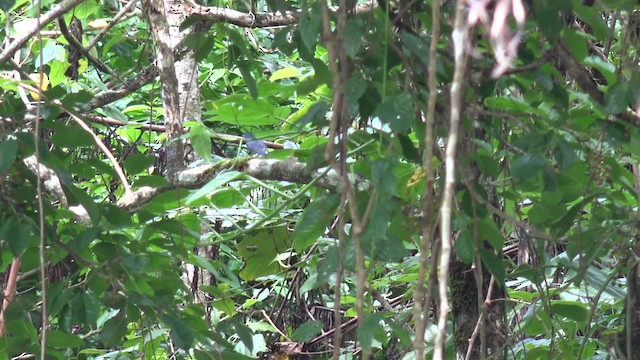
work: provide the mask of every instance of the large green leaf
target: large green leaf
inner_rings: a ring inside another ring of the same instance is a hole
[[[391,96],[387,96],[379,106],[376,111],[381,121],[389,125],[393,131],[402,132],[408,131],[415,117],[414,114],[413,103],[410,95],[406,93],[402,93],[399,95]]]
[[[340,196],[336,194],[328,194],[312,202],[304,211],[302,215],[296,224],[293,236],[295,251],[301,253],[314,244],[319,237],[323,235],[327,228],[330,226],[331,220],[335,215],[339,202]]]
[[[277,256],[290,250],[292,245],[289,231],[285,225],[273,228],[266,228],[244,237],[238,245],[238,255],[244,258],[245,262],[243,269],[240,272],[240,277],[245,280],[253,280],[260,277],[276,274],[281,271],[281,267],[277,260]]]
[[[561,300],[555,300],[551,302],[551,308],[555,314],[566,317],[581,324],[585,324],[589,317],[589,307],[587,304],[575,301]]]
[[[294,332],[291,336],[292,341],[306,342],[310,340],[322,332],[324,325],[321,321],[308,321],[299,326]]]
[[[194,123],[189,132],[189,136],[191,144],[198,155],[208,162],[211,161],[212,147],[211,141],[210,130],[205,126],[201,123]]]
[[[121,315],[118,315],[105,322],[100,333],[100,339],[105,346],[110,347],[114,347],[121,343],[123,337],[125,336],[127,328],[127,321],[125,316]]]
[[[15,161],[17,156],[18,148],[18,144],[16,140],[12,139],[8,139],[6,140],[0,141],[0,172],[5,172],[9,170]]]

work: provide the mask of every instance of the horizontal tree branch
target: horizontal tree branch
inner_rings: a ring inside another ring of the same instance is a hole
[[[168,186],[156,188],[145,186],[125,194],[117,203],[117,206],[130,212],[134,212],[147,203],[154,197],[162,193],[176,188],[193,189],[201,188],[223,171],[234,170],[243,172],[247,175],[261,180],[284,181],[303,184],[308,184],[327,170],[319,169],[311,172],[306,169],[306,165],[292,157],[284,160],[249,158],[245,160],[237,159],[232,159],[213,164],[204,165],[182,171],[176,174],[175,184]],[[325,176],[321,177],[315,181],[315,186],[337,192],[343,191],[340,175],[333,170],[329,170]],[[357,191],[363,191],[369,189],[370,185],[368,181],[353,174],[349,174],[349,179]]]
[[[210,21],[227,23],[246,28],[260,28],[284,26],[296,24],[301,11],[269,12],[257,13],[243,12],[227,8],[202,6],[194,3],[174,4],[169,11],[181,12],[188,16],[198,16]],[[356,6],[355,12],[358,14],[370,11],[376,6],[375,2],[370,2]]]

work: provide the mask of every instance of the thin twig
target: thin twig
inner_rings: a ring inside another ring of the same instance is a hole
[[[67,26],[63,17],[59,17],[57,22],[61,32],[66,40],[74,47],[91,63],[99,70],[108,74],[116,78],[119,78],[119,75],[111,69],[98,59],[91,55],[87,49],[81,43],[82,39],[76,39],[70,32]]]
[[[444,192],[440,211],[441,221],[440,225],[441,235],[441,250],[439,260],[439,273],[438,284],[440,304],[438,318],[438,328],[434,345],[434,360],[444,359],[444,346],[447,329],[447,320],[450,309],[448,297],[448,288],[449,266],[452,245],[451,234],[451,220],[453,199],[455,190],[455,160],[460,120],[462,116],[462,95],[468,55],[464,52],[467,44],[467,35],[468,29],[465,23],[465,13],[466,1],[458,0],[452,37],[454,45],[454,58],[455,64],[454,75],[451,87],[451,102],[450,125],[445,155],[445,173]]]
[[[485,320],[486,315],[486,311],[482,311],[479,317],[473,332],[469,340],[469,344],[465,358],[465,360],[471,359],[472,350],[475,339],[480,331],[482,331],[483,324]],[[490,282],[486,297],[485,296],[484,304],[490,304],[491,301],[492,291],[495,284],[495,277],[491,276]],[[482,357],[484,357],[484,352],[482,352]]]
[[[260,312],[264,315],[263,316],[267,321],[275,330],[277,332],[284,338],[288,341],[292,342],[291,341],[288,337],[287,335],[280,331],[280,330],[272,321],[264,309]]]
[[[121,9],[101,32],[92,39],[87,46],[85,50],[89,50],[95,46],[99,40],[111,30],[120,20],[128,12],[134,7],[138,0],[130,0],[125,7]]]
[[[424,337],[428,316],[424,308],[428,309],[429,304],[425,302],[425,295],[427,291],[424,286],[430,256],[429,251],[433,244],[432,236],[433,230],[434,186],[434,179],[433,168],[435,111],[437,100],[437,51],[440,34],[440,1],[432,1],[432,34],[430,46],[427,83],[429,87],[429,96],[425,122],[426,126],[425,135],[425,152],[423,162],[423,167],[425,174],[425,188],[423,192],[423,211],[424,217],[422,229],[422,241],[420,253],[420,265],[417,283],[414,293],[414,314],[415,330],[414,347],[416,359],[423,359],[425,346]],[[431,255],[436,255],[432,251]]]
[[[44,204],[43,200],[44,196],[42,181],[40,174],[40,167],[37,165],[37,180],[36,184],[37,190],[37,200],[39,224],[39,263],[41,282],[41,325],[41,337],[40,360],[46,360],[47,356],[46,351],[48,322],[47,293],[47,271],[46,248],[45,226],[44,213]],[[34,130],[35,157],[38,165],[40,164],[40,148],[39,144],[40,136],[39,121],[36,120],[41,118],[43,93],[44,67],[41,66],[38,87],[38,101],[36,107],[36,112]],[[39,30],[42,26],[40,13],[42,4],[40,0],[36,0],[35,5],[37,9],[37,24],[36,26]],[[42,36],[38,34],[37,38],[38,45],[42,50],[43,46]],[[39,63],[43,65],[43,52],[39,50]]]
[[[92,136],[98,146],[112,163],[116,172],[124,186],[126,191],[130,190],[131,187],[122,169],[117,160],[106,146],[96,134],[92,130],[75,112],[65,108],[63,104],[57,99],[51,102],[58,106],[66,111],[75,122],[79,124],[80,127]]]

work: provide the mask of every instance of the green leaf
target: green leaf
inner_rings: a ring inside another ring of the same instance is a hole
[[[89,133],[82,129],[74,125],[69,125],[62,128],[58,128],[51,137],[51,141],[56,145],[63,148],[95,147],[96,145],[95,140]]]
[[[213,179],[200,189],[190,194],[185,200],[187,205],[188,205],[206,195],[212,193],[221,186],[225,185],[230,182],[240,178],[244,175],[237,171],[227,171],[219,174]]]
[[[55,87],[60,84],[63,83],[66,78],[65,71],[70,67],[70,63],[67,61],[53,60],[48,64],[50,69],[49,74],[50,86]]]
[[[285,67],[287,68],[283,68],[276,71],[270,76],[269,81],[275,81],[287,78],[296,78],[301,77],[301,74],[298,68],[294,67]]]
[[[425,65],[428,64],[430,50],[429,43],[425,41],[425,39],[417,36],[407,31],[402,31],[400,35],[402,42],[417,58],[422,59],[422,61]]]
[[[83,295],[84,317],[84,323],[91,326],[96,323],[100,315],[101,306],[99,300],[95,294],[91,290],[87,290]]]
[[[575,222],[578,215],[583,208],[585,204],[581,203],[576,204],[569,209],[566,214],[556,221],[551,224],[551,229],[554,236],[559,237],[565,234],[571,227]]]
[[[134,153],[128,155],[124,160],[124,165],[125,169],[129,175],[133,175],[145,172],[152,166],[155,160],[152,156],[145,155],[140,153]]]
[[[277,256],[282,253],[289,251],[291,245],[291,237],[289,231],[285,225],[273,228],[266,228],[256,232],[255,234],[245,237],[238,245],[238,255],[245,259],[245,265],[240,272],[240,277],[244,280],[253,280],[260,277],[276,274],[282,269],[277,261]]]
[[[250,95],[255,101],[258,97],[258,90],[257,86],[256,81],[248,67],[247,62],[243,61],[236,63],[236,65],[240,71],[244,80]]]
[[[326,148],[327,144],[325,142],[318,145],[313,148],[311,153],[308,158],[306,163],[305,170],[309,172],[316,170],[324,166],[329,165],[325,157]]]
[[[126,333],[127,327],[127,322],[126,318],[121,314],[119,314],[114,317],[106,321],[103,327],[99,337],[103,344],[107,347],[115,347],[120,344]]]
[[[561,32],[564,26],[564,25],[558,13],[558,11],[550,7],[545,7],[537,14],[536,18],[539,24],[539,29],[545,34],[547,38],[555,40]]]
[[[235,304],[233,300],[229,299],[218,299],[220,300],[215,300],[212,302],[212,306],[218,310],[224,312],[227,316],[232,317],[238,312],[235,309]]]
[[[7,12],[13,7],[16,2],[15,0],[0,0],[0,10],[2,10],[6,13]]]
[[[190,15],[180,24],[179,29],[180,31],[184,31],[186,29],[190,27],[196,27],[196,25],[199,25],[202,21],[206,20],[206,17],[201,15],[195,14],[191,15]]]
[[[194,123],[189,132],[189,136],[192,146],[196,153],[206,161],[211,162],[212,146],[210,130],[203,124],[198,122],[199,123]]]
[[[66,61],[66,52],[65,48],[61,45],[56,44],[56,42],[48,41],[44,43],[46,44],[42,50],[42,64],[46,65],[53,60]],[[40,56],[36,56],[34,60],[35,60],[35,67],[38,68],[40,67]]]
[[[628,105],[628,96],[626,84],[621,82],[619,82],[609,87],[609,88],[606,92],[604,98],[604,111],[609,114],[617,114],[621,113],[627,109]]]
[[[33,233],[33,228],[27,223],[18,223],[14,217],[5,222],[0,230],[0,239],[4,240],[8,242],[9,248],[14,257],[18,257],[22,255],[25,250],[29,247],[30,243],[34,240]]]
[[[455,248],[457,257],[464,263],[469,264],[474,260],[474,254],[473,237],[471,232],[468,228],[463,231],[455,242]]]
[[[291,340],[299,342],[306,342],[312,339],[316,336],[322,332],[324,325],[321,321],[307,321],[298,327],[291,336]]]
[[[100,231],[98,227],[90,227],[85,229],[81,232],[75,237],[72,239],[71,243],[76,251],[81,252],[88,248],[91,243],[96,239]]]
[[[253,351],[253,336],[254,336],[253,332],[250,328],[245,325],[238,322],[234,322],[234,328],[236,332],[236,333],[242,342],[249,350],[249,351]]]
[[[589,306],[583,303],[575,301],[561,300],[552,300],[551,303],[551,307],[554,313],[568,318],[581,324],[585,324],[589,317]]]
[[[298,17],[298,29],[303,43],[309,51],[315,49],[322,27],[321,6],[323,5],[319,2],[314,2],[312,6],[303,10],[303,11]]]
[[[239,31],[232,27],[226,27],[225,30],[229,39],[235,45],[236,45],[240,52],[246,59],[251,59],[252,55],[246,45],[246,36],[241,35]],[[196,35],[199,37],[203,36],[196,31]]]
[[[382,194],[396,196],[397,194],[397,179],[393,171],[397,165],[397,159],[393,156],[387,156],[387,157],[376,159],[372,165],[372,182],[376,189],[378,191]]]
[[[601,15],[600,11],[598,7],[574,6],[573,10],[578,17],[586,23],[588,24],[593,33],[597,38],[602,40],[607,39],[611,32],[610,28]]]
[[[65,333],[61,331],[57,330],[48,330],[47,333],[47,345],[56,348],[65,349],[78,347],[84,344],[84,342],[79,336]]]
[[[477,220],[477,228],[479,239],[482,241],[487,241],[496,249],[502,249],[504,242],[504,236],[495,222],[491,216],[486,218]],[[482,242],[480,242],[479,246],[482,246]]]
[[[578,159],[577,155],[571,146],[564,140],[560,140],[557,144],[553,151],[554,157],[560,168],[562,170],[570,168]]]
[[[393,131],[404,133],[409,129],[414,119],[414,112],[413,103],[410,95],[406,93],[402,93],[399,95],[386,97],[378,107],[376,112],[382,122],[388,124]]]
[[[170,334],[171,338],[175,343],[176,346],[182,349],[189,349],[192,345],[195,340],[195,335],[194,335],[192,327],[182,319],[169,315],[163,315],[162,319],[171,329]]]
[[[528,154],[517,157],[512,163],[511,166],[511,171],[514,177],[520,180],[528,180],[540,174],[542,170],[546,167],[546,159],[543,155],[539,154]]]
[[[294,121],[293,126],[298,129],[302,129],[308,124],[310,123],[317,127],[321,127],[327,123],[326,115],[329,109],[328,104],[324,101],[320,101],[315,103],[309,107],[304,108],[297,113],[293,115],[290,120]],[[297,117],[299,112],[301,116]]]
[[[540,111],[531,107],[530,104],[523,99],[518,97],[512,96],[500,96],[498,97],[493,97],[485,98],[484,103],[488,108],[509,112],[516,112],[527,113],[540,114]]]
[[[375,331],[381,327],[380,322],[384,319],[385,315],[384,313],[375,313],[371,314],[366,314],[365,318],[358,327],[358,339],[361,345],[364,350],[370,350],[372,346],[374,337]]]
[[[293,234],[294,246],[296,252],[301,253],[314,244],[319,237],[323,235],[334,216],[341,197],[337,194],[329,194],[311,202],[311,203],[304,211],[302,215],[296,224],[295,229]]]
[[[496,255],[493,251],[482,249],[480,249],[481,261],[486,266],[490,273],[494,275],[499,284],[503,284],[506,275],[505,270],[504,264],[501,258]]]
[[[581,62],[586,66],[593,67],[599,71],[603,75],[607,82],[607,84],[613,84],[617,82],[616,68],[615,65],[599,57],[600,56],[590,55]]]
[[[364,94],[367,88],[367,83],[365,80],[353,77],[347,83],[345,91],[350,114],[355,115],[359,112],[359,100]]]
[[[291,110],[287,107],[276,107],[268,101],[262,98],[255,100],[245,94],[236,94],[224,98],[214,103],[209,105],[212,109],[207,111],[205,115],[212,115],[211,121],[220,121],[234,125],[241,126],[262,126],[280,124],[289,114]]]
[[[398,140],[402,150],[402,153],[406,160],[417,164],[421,163],[422,160],[419,153],[410,137],[406,135],[402,134],[398,134]]]
[[[344,48],[346,53],[350,58],[354,58],[358,51],[362,42],[363,30],[363,22],[361,18],[350,18],[347,22],[345,29],[345,33]]]
[[[577,33],[574,29],[564,29],[563,35],[565,42],[577,60],[581,61],[586,58],[589,54],[587,44],[585,39],[583,35]]]
[[[0,141],[0,172],[5,172],[9,170],[15,161],[17,157],[18,147],[17,141],[13,139],[9,139]]]
[[[89,1],[84,1],[74,8],[73,11],[68,12],[65,15],[65,19],[68,23],[72,16],[74,16],[79,19],[82,20],[93,14],[98,10],[101,9],[101,5],[100,5],[94,0],[87,0]]]
[[[384,197],[377,200],[371,210],[371,216],[368,226],[362,236],[361,244],[366,255],[376,260],[386,261],[397,260],[407,253],[402,242],[402,233],[389,231],[397,227],[389,225],[398,209],[398,204],[393,199]]]

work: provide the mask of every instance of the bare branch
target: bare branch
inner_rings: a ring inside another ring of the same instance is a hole
[[[187,3],[183,5],[175,4],[170,11],[181,11],[190,16],[198,16],[204,19],[216,22],[222,22],[246,28],[260,28],[284,26],[296,24],[301,11],[292,11],[269,13],[259,13],[255,14],[242,12],[230,9],[218,7],[209,7],[203,6],[193,3]],[[365,13],[370,11],[375,7],[375,3],[368,2],[368,3],[356,6],[355,10],[355,14]]]
[[[326,171],[326,169],[320,169],[310,172],[306,170],[306,164],[292,157],[285,160],[265,159],[254,159],[250,158],[243,161],[233,159],[214,164],[209,164],[182,171],[176,174],[176,179],[173,185],[159,188],[143,187],[127,193],[116,205],[128,211],[135,211],[159,194],[178,187],[186,189],[195,189],[200,188],[216,177],[223,171],[233,170],[242,171],[247,175],[261,180],[284,181],[306,184],[311,182]],[[331,169],[325,176],[315,180],[315,186],[338,192],[344,191],[340,175]],[[369,189],[370,185],[366,180],[360,178],[353,174],[349,174],[349,179],[352,185],[356,190],[361,191]]]
[[[68,28],[63,17],[58,17],[58,24],[61,32],[67,41],[74,47],[90,62],[99,70],[103,72],[107,73],[114,77],[119,78],[118,74],[109,68],[103,63],[90,54],[88,50],[83,46],[80,39],[77,39],[70,33]]]
[[[143,69],[140,73],[123,85],[116,89],[100,93],[93,98],[89,104],[89,110],[93,110],[113,102],[122,98],[139,89],[143,86],[152,81],[158,76],[158,69],[154,64]]]
[[[468,26],[465,22],[465,15],[466,5],[464,0],[457,0],[455,20],[452,36],[454,48],[454,58],[455,64],[454,75],[450,90],[451,96],[451,105],[449,133],[447,140],[445,162],[445,177],[443,197],[440,209],[441,252],[439,257],[438,282],[439,303],[438,320],[438,330],[435,338],[433,359],[440,360],[445,358],[444,354],[448,315],[450,310],[448,295],[448,284],[450,260],[452,245],[451,233],[452,229],[451,217],[455,187],[456,153],[459,129],[462,116],[464,82],[468,60],[468,56],[466,48],[468,44]]]

